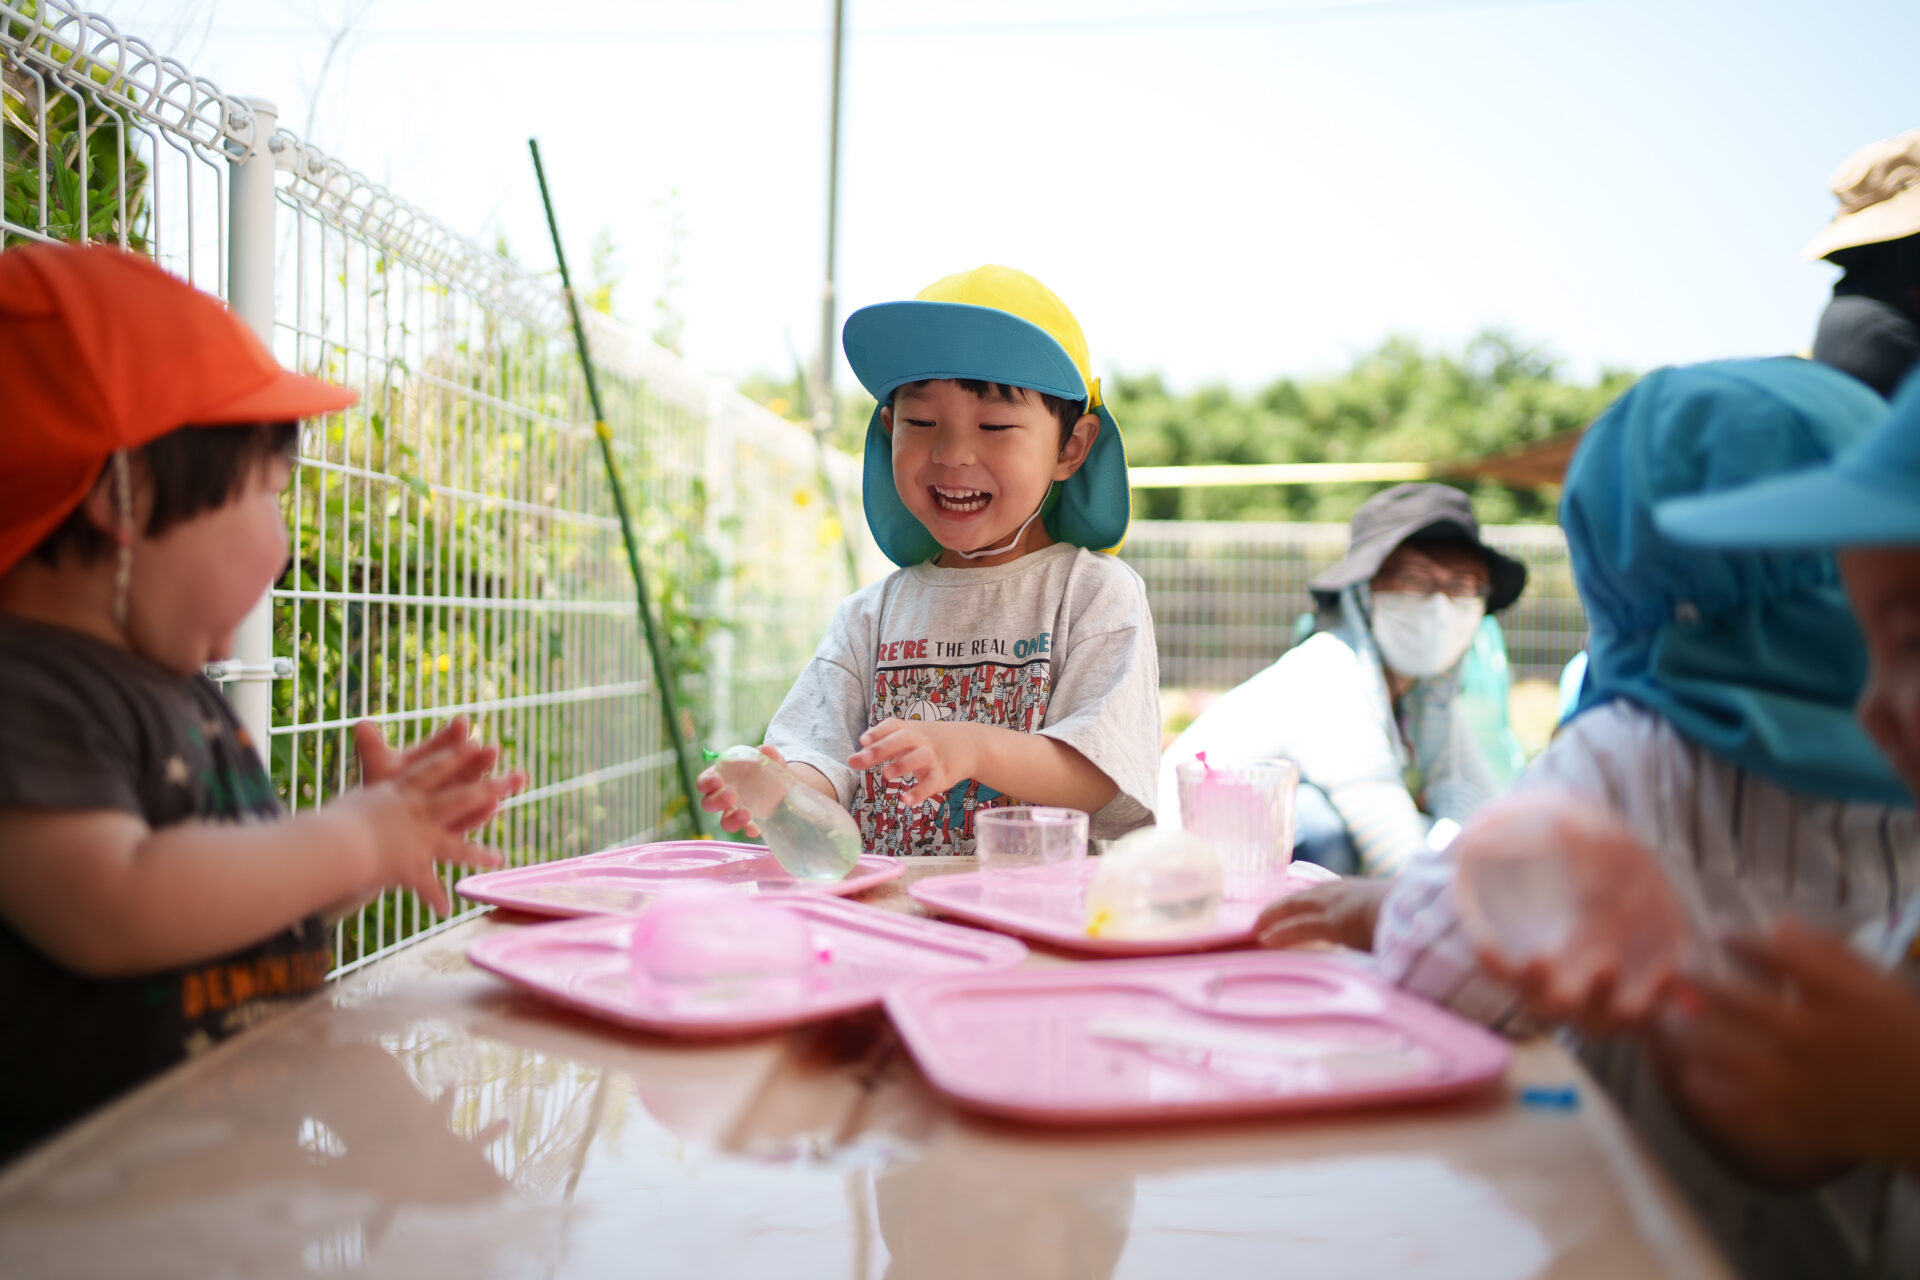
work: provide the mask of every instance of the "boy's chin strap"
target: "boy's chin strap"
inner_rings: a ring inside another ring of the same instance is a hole
[[[958,551],[954,553],[964,559],[973,560],[1003,554],[1015,548],[1021,541],[1030,525],[1040,516],[1053,492],[1053,486],[1051,482],[1036,510],[1024,521],[1010,541],[998,548],[974,551]]]

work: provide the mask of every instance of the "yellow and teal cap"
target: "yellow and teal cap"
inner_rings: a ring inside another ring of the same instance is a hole
[[[1102,426],[1083,465],[1060,486],[1057,498],[1041,519],[1054,540],[1111,553],[1123,542],[1131,513],[1124,444],[1092,374],[1086,341],[1077,320],[1058,296],[1031,275],[1005,266],[988,265],[941,278],[909,301],[878,304],[852,312],[843,328],[843,346],[853,373],[883,407],[900,386],[927,380],[976,380],[1028,388],[1071,401],[1085,401]],[[899,566],[921,563],[938,554],[941,546],[900,500],[892,475],[891,442],[877,407],[867,430],[864,459],[864,506],[869,527],[882,550]]]

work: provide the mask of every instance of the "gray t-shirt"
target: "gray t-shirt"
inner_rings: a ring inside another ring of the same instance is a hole
[[[911,810],[900,806],[874,768],[857,775],[847,764],[865,730],[889,718],[964,721],[1044,734],[1077,749],[1119,788],[1119,794],[1091,818],[1090,836],[1108,840],[1152,821],[1160,729],[1157,652],[1143,581],[1115,557],[1059,543],[1007,564],[983,568],[908,567],[844,600],[819,648],[769,726],[767,739],[788,757],[822,771],[854,814],[869,852],[888,856],[972,854],[975,812],[1021,802],[970,779]]]

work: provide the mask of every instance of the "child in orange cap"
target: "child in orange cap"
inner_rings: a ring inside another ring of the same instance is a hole
[[[284,371],[251,332],[220,305],[142,259],[113,249],[33,245],[0,254],[0,708],[0,980],[13,1033],[0,1038],[0,1160],[136,1082],[319,986],[333,963],[324,915],[390,887],[413,888],[442,913],[450,907],[436,861],[498,865],[498,855],[463,841],[524,779],[492,776],[497,750],[471,742],[460,721],[406,752],[392,752],[370,724],[356,727],[366,785],[319,809],[285,817],[258,754],[202,666],[229,654],[235,629],[284,565],[288,542],[279,497],[289,478],[298,418],[348,407],[353,393]]]

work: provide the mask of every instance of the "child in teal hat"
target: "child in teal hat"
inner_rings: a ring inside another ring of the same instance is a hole
[[[1770,1011],[1745,985],[1728,991],[1697,977],[1703,999],[1768,1021],[1774,1052],[1746,1059],[1754,1069],[1734,1085],[1719,1049],[1701,1053],[1701,1033],[1738,1021],[1724,1012],[1693,1020],[1676,981],[1623,983],[1603,968],[1574,973],[1555,965],[1561,950],[1521,967],[1480,949],[1460,923],[1452,857],[1459,844],[1484,839],[1476,816],[1452,850],[1415,861],[1376,902],[1355,902],[1347,885],[1321,886],[1269,909],[1262,940],[1287,944],[1324,938],[1371,947],[1384,977],[1502,1029],[1561,1022],[1582,1035],[1581,1057],[1692,1200],[1744,1276],[1855,1275],[1890,1217],[1872,1212],[1876,1192],[1865,1178],[1839,1195],[1773,1195],[1753,1184],[1822,1181],[1870,1151],[1840,1149],[1837,1117],[1849,1077],[1820,1046],[1857,1056],[1862,1077],[1879,1049],[1863,1046],[1867,1023],[1835,1035],[1828,974],[1847,934],[1877,950],[1920,878],[1920,833],[1909,788],[1854,718],[1870,657],[1832,556],[1815,543],[1702,550],[1669,532],[1671,510],[1733,501],[1730,495],[1856,455],[1878,436],[1887,408],[1865,385],[1822,365],[1788,359],[1726,362],[1657,371],[1636,385],[1590,428],[1568,473],[1560,516],[1592,632],[1592,658],[1574,715],[1516,786],[1514,803],[1596,808],[1692,897],[1715,929],[1777,914],[1800,917],[1829,936],[1787,926],[1784,938],[1818,943],[1803,994]],[[1880,1092],[1879,1155],[1916,1114],[1907,1093]],[[1735,958],[1784,971],[1787,962],[1757,944],[1731,943]],[[1787,1075],[1802,1081],[1796,1117],[1753,1101],[1788,1097]],[[1688,1080],[1711,1063],[1721,1100]],[[1893,1035],[1883,983],[1873,1024]],[[1795,1125],[1818,1130],[1826,1142],[1782,1139]],[[1542,853],[1570,845],[1579,832],[1554,831]]]
[[[1877,1161],[1909,1172],[1889,1181],[1879,1218],[1912,1226],[1920,1210],[1911,1172],[1920,1168],[1920,1108],[1913,1095],[1920,1074],[1920,942],[1920,894],[1909,880],[1904,908],[1888,914],[1867,952],[1783,917],[1768,934],[1728,940],[1748,971],[1697,984],[1697,1009],[1679,1043],[1685,1054],[1676,1085],[1702,1122],[1817,1168]],[[1866,639],[1870,669],[1856,707],[1859,720],[1909,786],[1920,793],[1920,380],[1909,380],[1883,426],[1829,464],[1733,491],[1666,502],[1655,511],[1659,528],[1678,541],[1745,549],[1831,548]],[[1887,1275],[1908,1271],[1889,1256]]]
[[[874,539],[899,569],[844,601],[814,657],[771,722],[763,751],[786,762],[801,781],[852,809],[868,852],[891,856],[972,854],[977,813],[1013,803],[1057,806],[1087,811],[1093,839],[1110,839],[1152,822],[1160,726],[1156,645],[1143,582],[1112,554],[1126,534],[1129,500],[1123,444],[1093,376],[1081,327],[1057,296],[1022,271],[987,266],[941,279],[911,301],[866,307],[849,316],[843,335],[849,365],[878,402],[867,436],[863,499]],[[736,797],[711,769],[700,778],[704,806],[729,830],[752,829]]]

